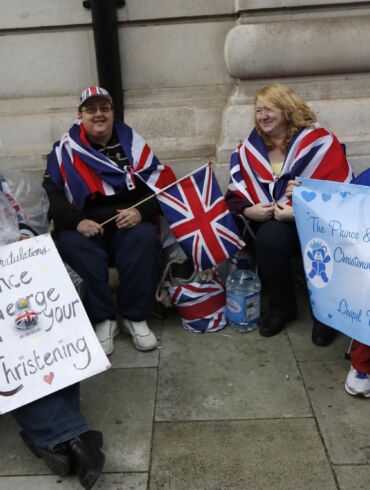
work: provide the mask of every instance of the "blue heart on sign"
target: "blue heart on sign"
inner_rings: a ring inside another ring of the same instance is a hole
[[[330,318],[332,318],[332,314],[329,313],[328,316]]]
[[[349,193],[347,192],[340,192],[341,197],[345,198]]]
[[[315,192],[311,192],[303,191],[302,194],[303,199],[307,202],[309,202],[315,199],[316,195],[316,193]]]
[[[332,194],[329,194],[323,193],[322,196],[323,201],[326,202],[330,200],[332,196],[330,195]]]

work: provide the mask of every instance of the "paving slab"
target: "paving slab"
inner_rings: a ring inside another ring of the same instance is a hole
[[[66,478],[62,478],[55,476],[35,476],[33,477],[16,477],[0,478],[0,486],[1,490],[14,490],[27,488],[27,490],[81,490],[81,487],[76,476],[71,476]],[[148,477],[146,473],[130,474],[103,474],[94,487],[95,490],[146,490]]]
[[[370,401],[352,398],[344,392],[343,384],[350,364],[343,359],[343,339],[339,338],[332,346],[322,349],[311,344],[311,323],[307,307],[300,302],[298,319],[274,338],[263,338],[257,333],[239,334],[228,328],[213,334],[189,334],[182,329],[176,311],[169,311],[167,319],[150,322],[150,326],[161,339],[161,347],[153,352],[143,353],[136,351],[129,336],[120,333],[112,359],[113,369],[81,383],[82,409],[92,427],[103,431],[106,460],[105,472],[94,488],[102,490],[267,490],[361,490],[367,488],[370,475]],[[19,428],[10,413],[0,417],[0,490],[28,487],[28,490],[76,490],[81,488],[76,477],[62,479],[51,474],[46,465],[31,454],[18,436]]]
[[[370,472],[370,465],[349,465],[347,466],[334,466],[334,468],[337,478],[339,484],[340,490],[369,490]]]
[[[86,381],[82,384],[81,395],[82,412],[92,427],[103,432],[104,438],[104,450],[106,457],[105,472],[129,472],[148,471],[151,446],[152,429],[157,373],[155,369],[143,368],[141,369],[112,369]]]
[[[330,466],[327,461],[318,431],[313,420],[305,419],[285,419],[283,420],[259,420],[216,422],[187,422],[159,423],[155,424],[150,490],[264,490],[268,489],[279,490],[334,490],[336,487]]]
[[[291,342],[297,361],[330,361],[343,360],[350,343],[350,339],[346,336],[338,332],[337,336],[329,346],[323,347],[317,346],[313,344],[311,339],[312,331],[312,321],[306,319],[303,321],[299,319],[296,321],[291,323],[286,330]]]
[[[343,360],[330,362],[300,362],[302,373],[323,438],[332,462],[337,465],[346,464],[370,464],[370,405],[369,400],[352,397],[345,392],[344,384],[350,363]]]
[[[50,470],[46,466],[43,461],[36,458],[26,447],[19,436],[18,436],[20,429],[13,416],[9,413],[0,417],[0,475],[15,475],[50,474]],[[0,489],[3,488],[4,479],[0,479]]]
[[[162,344],[157,397],[156,421],[180,420],[237,419],[275,417],[308,417],[312,415],[308,401],[287,336],[283,333],[272,338],[262,338],[257,331],[246,334],[241,334],[227,328],[217,333],[193,334],[183,331],[177,318],[177,329],[172,323],[169,329],[165,324],[162,335]]]
[[[324,361],[333,360],[340,360],[344,358],[344,355],[347,351],[351,340],[346,336],[338,332],[337,336],[331,345],[324,347],[315,346],[311,341],[313,320],[311,316],[309,302],[305,287],[301,286],[296,288],[298,300],[298,316],[297,320],[288,324],[286,331],[289,337],[293,350],[298,361],[320,360]]]

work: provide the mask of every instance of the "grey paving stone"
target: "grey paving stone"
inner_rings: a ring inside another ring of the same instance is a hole
[[[104,438],[104,451],[106,455],[106,462],[105,471],[111,472],[134,471],[148,471],[151,442],[155,390],[157,374],[155,369],[142,368],[144,369],[110,370],[86,381],[81,384],[81,395],[82,411],[91,426],[103,432]],[[19,428],[10,413],[0,418],[0,475],[15,475],[50,474],[50,470],[46,466],[43,461],[36,458],[30,453],[18,436]]]
[[[301,318],[290,324],[287,330],[292,346],[294,352],[298,361],[309,361],[320,360],[325,361],[340,360],[344,359],[344,356],[348,349],[350,343],[350,339],[339,332],[333,343],[325,347],[316,346],[311,342],[312,328],[312,320],[308,318],[302,321]]]
[[[0,475],[20,475],[43,474],[50,474],[50,470],[46,466],[44,462],[36,458],[32,454],[26,447],[18,435],[20,428],[10,413],[0,417]],[[4,479],[0,479],[0,489],[2,489],[2,484],[4,483]]]
[[[332,462],[336,464],[370,464],[370,401],[349,396],[344,389],[344,384],[349,367],[349,363],[344,361],[340,362],[306,362],[300,364],[303,376],[322,434]]]
[[[370,465],[359,466],[359,465],[354,466],[351,465],[347,466],[334,466],[335,473],[336,473],[340,489],[341,490],[369,490],[370,472]]]
[[[259,420],[220,422],[156,423],[155,428],[150,486],[150,490],[264,490],[268,489],[279,490],[332,490],[336,488],[331,470],[313,420],[305,419],[285,419],[283,420]]]
[[[228,328],[217,333],[199,334],[191,334],[184,331],[177,320],[177,328],[164,326],[159,375],[156,412],[156,421],[184,420],[241,419],[250,418],[311,416],[311,411],[286,334],[282,334],[267,339],[260,336],[257,331],[246,334],[239,334]]]
[[[103,432],[104,438],[104,451],[106,455],[105,472],[127,472],[148,471],[152,432],[152,426],[157,373],[155,369],[143,368],[141,369],[112,369],[86,381],[82,385],[82,410],[91,426]]]
[[[31,477],[16,477],[0,478],[0,486],[1,490],[14,490],[27,488],[27,490],[81,490],[81,487],[76,476],[71,476],[63,479],[56,476],[35,476]],[[103,474],[94,487],[95,490],[146,490],[147,486],[147,473],[127,474],[120,474]]]
[[[343,334],[339,333],[332,344],[326,347],[319,347],[314,345],[311,339],[313,322],[311,317],[309,303],[305,288],[301,286],[297,288],[298,304],[298,316],[297,320],[288,324],[286,330],[291,341],[292,347],[298,361],[323,360],[323,361],[332,360],[342,360],[351,340]]]

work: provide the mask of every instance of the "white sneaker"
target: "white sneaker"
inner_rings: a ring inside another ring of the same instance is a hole
[[[360,372],[355,369],[351,366],[350,370],[347,377],[345,384],[345,389],[350,395],[357,396],[362,396],[366,398],[370,398],[370,376],[366,373]]]
[[[104,351],[107,356],[113,353],[114,347],[114,337],[118,335],[119,332],[116,321],[107,319],[107,320],[94,324],[95,333]]]
[[[143,351],[147,351],[155,349],[158,345],[158,341],[153,332],[149,328],[146,321],[134,321],[123,318],[123,326],[126,331],[131,335],[135,346],[138,350]]]

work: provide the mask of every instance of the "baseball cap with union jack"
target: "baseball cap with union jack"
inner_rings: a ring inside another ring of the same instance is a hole
[[[106,89],[96,86],[91,86],[83,91],[79,99],[78,109],[79,108],[80,109],[83,104],[89,99],[93,97],[101,97],[106,99],[107,100],[111,103],[113,103],[112,97]]]

